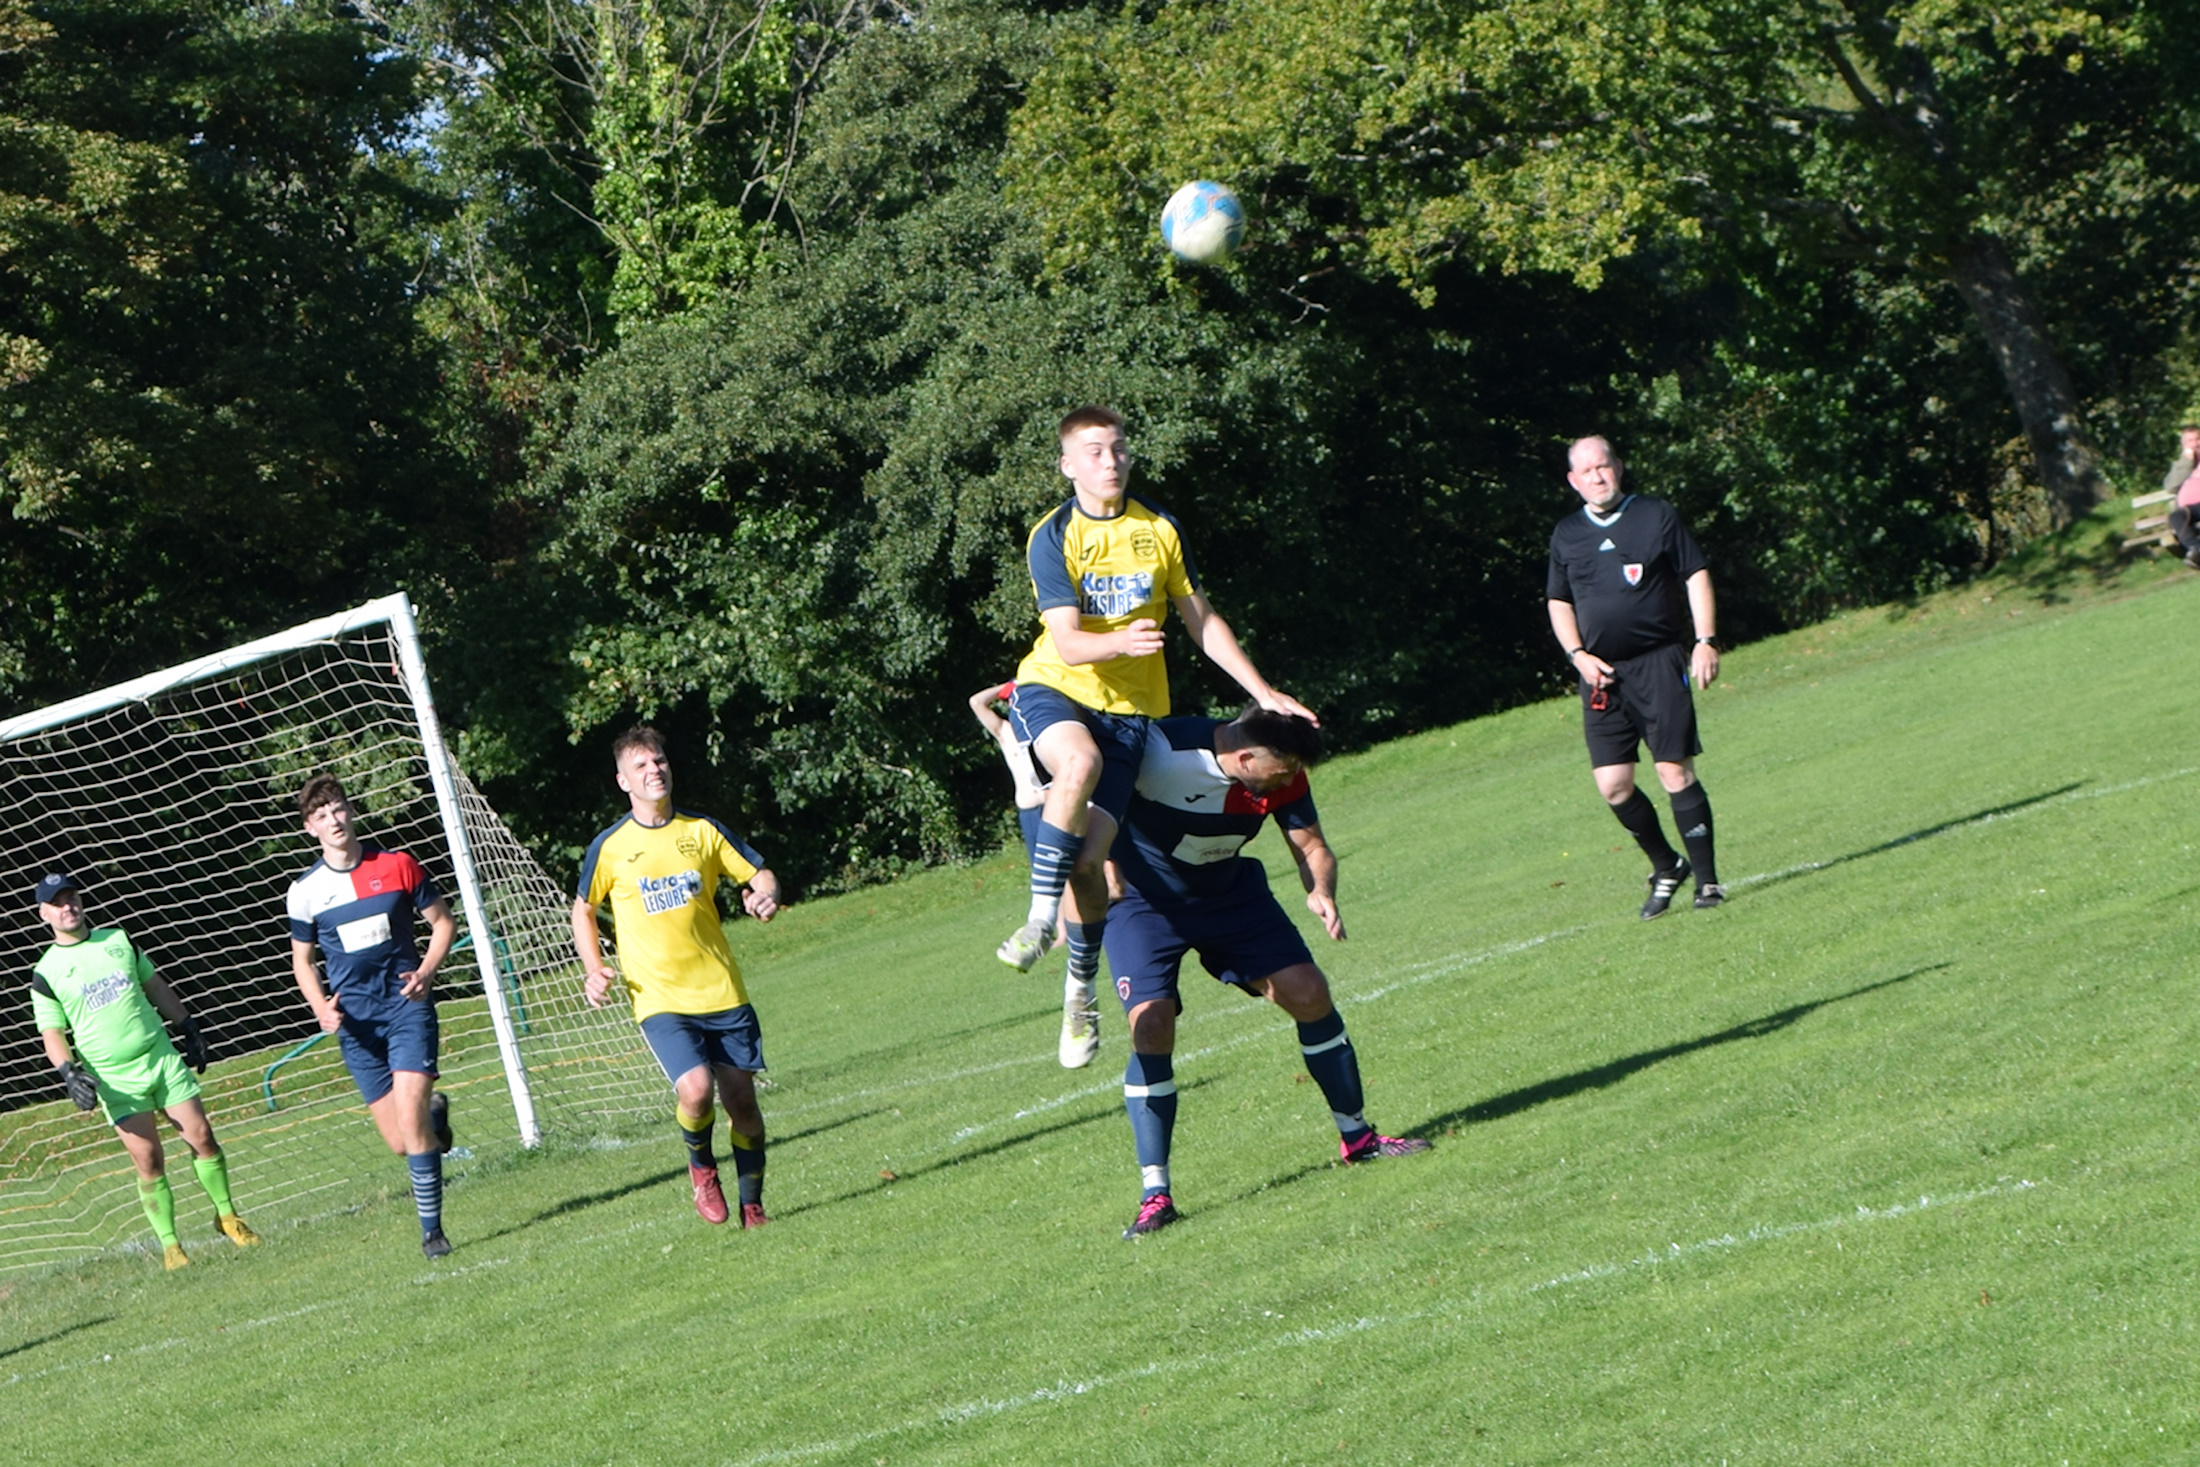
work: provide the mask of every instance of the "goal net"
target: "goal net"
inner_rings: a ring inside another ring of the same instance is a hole
[[[0,724],[0,904],[17,912],[0,926],[0,972],[15,994],[0,1048],[0,1274],[151,1244],[128,1158],[100,1112],[80,1113],[61,1097],[29,1008],[28,971],[51,936],[36,918],[30,887],[47,870],[75,875],[93,927],[122,927],[185,1001],[202,1027],[211,1058],[202,1098],[229,1162],[237,1209],[259,1230],[407,1193],[405,1166],[383,1146],[330,1036],[322,1036],[292,977],[284,894],[318,855],[296,812],[295,793],[314,770],[337,773],[360,810],[364,838],[419,858],[459,922],[459,943],[438,972],[441,1074],[459,1144],[446,1173],[462,1177],[470,1154],[534,1144],[546,1133],[583,1140],[662,1113],[663,1083],[623,1005],[587,1008],[570,940],[570,897],[557,888],[445,754],[407,603],[401,595]],[[179,1134],[160,1122],[185,1247],[210,1245],[214,1220]]]

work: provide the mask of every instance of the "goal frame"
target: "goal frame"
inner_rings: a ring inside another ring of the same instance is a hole
[[[347,610],[0,722],[0,745],[120,707],[147,701],[163,692],[234,672],[369,628],[386,625],[392,638],[453,869],[522,1145],[534,1149],[542,1140],[540,1122],[496,956],[497,935],[479,882],[418,639],[417,625],[408,596],[399,591]]]

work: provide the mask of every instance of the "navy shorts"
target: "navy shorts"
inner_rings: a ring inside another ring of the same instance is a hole
[[[728,1010],[699,1015],[664,1012],[650,1015],[640,1021],[641,1032],[669,1081],[676,1083],[681,1076],[699,1066],[729,1067],[754,1074],[766,1068],[761,1049],[760,1027],[752,1005],[745,1004]]]
[[[366,1103],[371,1105],[392,1091],[394,1071],[419,1072],[434,1078],[438,1073],[439,1027],[434,1002],[403,1001],[373,1019],[344,1012],[338,1032],[343,1059]]]
[[[1230,895],[1159,910],[1134,888],[1111,908],[1103,944],[1125,1012],[1145,1002],[1168,998],[1183,1010],[1178,984],[1180,965],[1187,951],[1196,951],[1204,968],[1217,980],[1256,992],[1258,982],[1288,967],[1313,961],[1309,948],[1268,887],[1264,873],[1251,858],[1238,858],[1254,868]]]
[[[1008,715],[1017,739],[1033,744],[1044,730],[1059,722],[1080,721],[1088,728],[1102,757],[1102,774],[1090,802],[1107,813],[1121,826],[1143,754],[1150,721],[1142,715],[1102,713],[1089,709],[1048,686],[1019,682],[1011,696]],[[1040,766],[1040,775],[1050,777],[1052,772]]]
[[[1580,684],[1586,738],[1592,767],[1636,764],[1639,743],[1647,745],[1655,762],[1678,763],[1701,753],[1691,689],[1688,652],[1675,643],[1651,652],[1612,663],[1616,681],[1607,687],[1606,709],[1594,709],[1592,688],[1586,679]]]

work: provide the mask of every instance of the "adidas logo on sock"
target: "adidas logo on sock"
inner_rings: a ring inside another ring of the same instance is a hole
[[[1708,831],[1706,825],[1701,823],[1683,833],[1684,840],[1708,836]]]

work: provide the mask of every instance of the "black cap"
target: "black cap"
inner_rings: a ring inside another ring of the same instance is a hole
[[[34,889],[35,900],[41,904],[51,903],[63,890],[75,890],[78,886],[77,880],[65,873],[56,871],[41,876]]]

